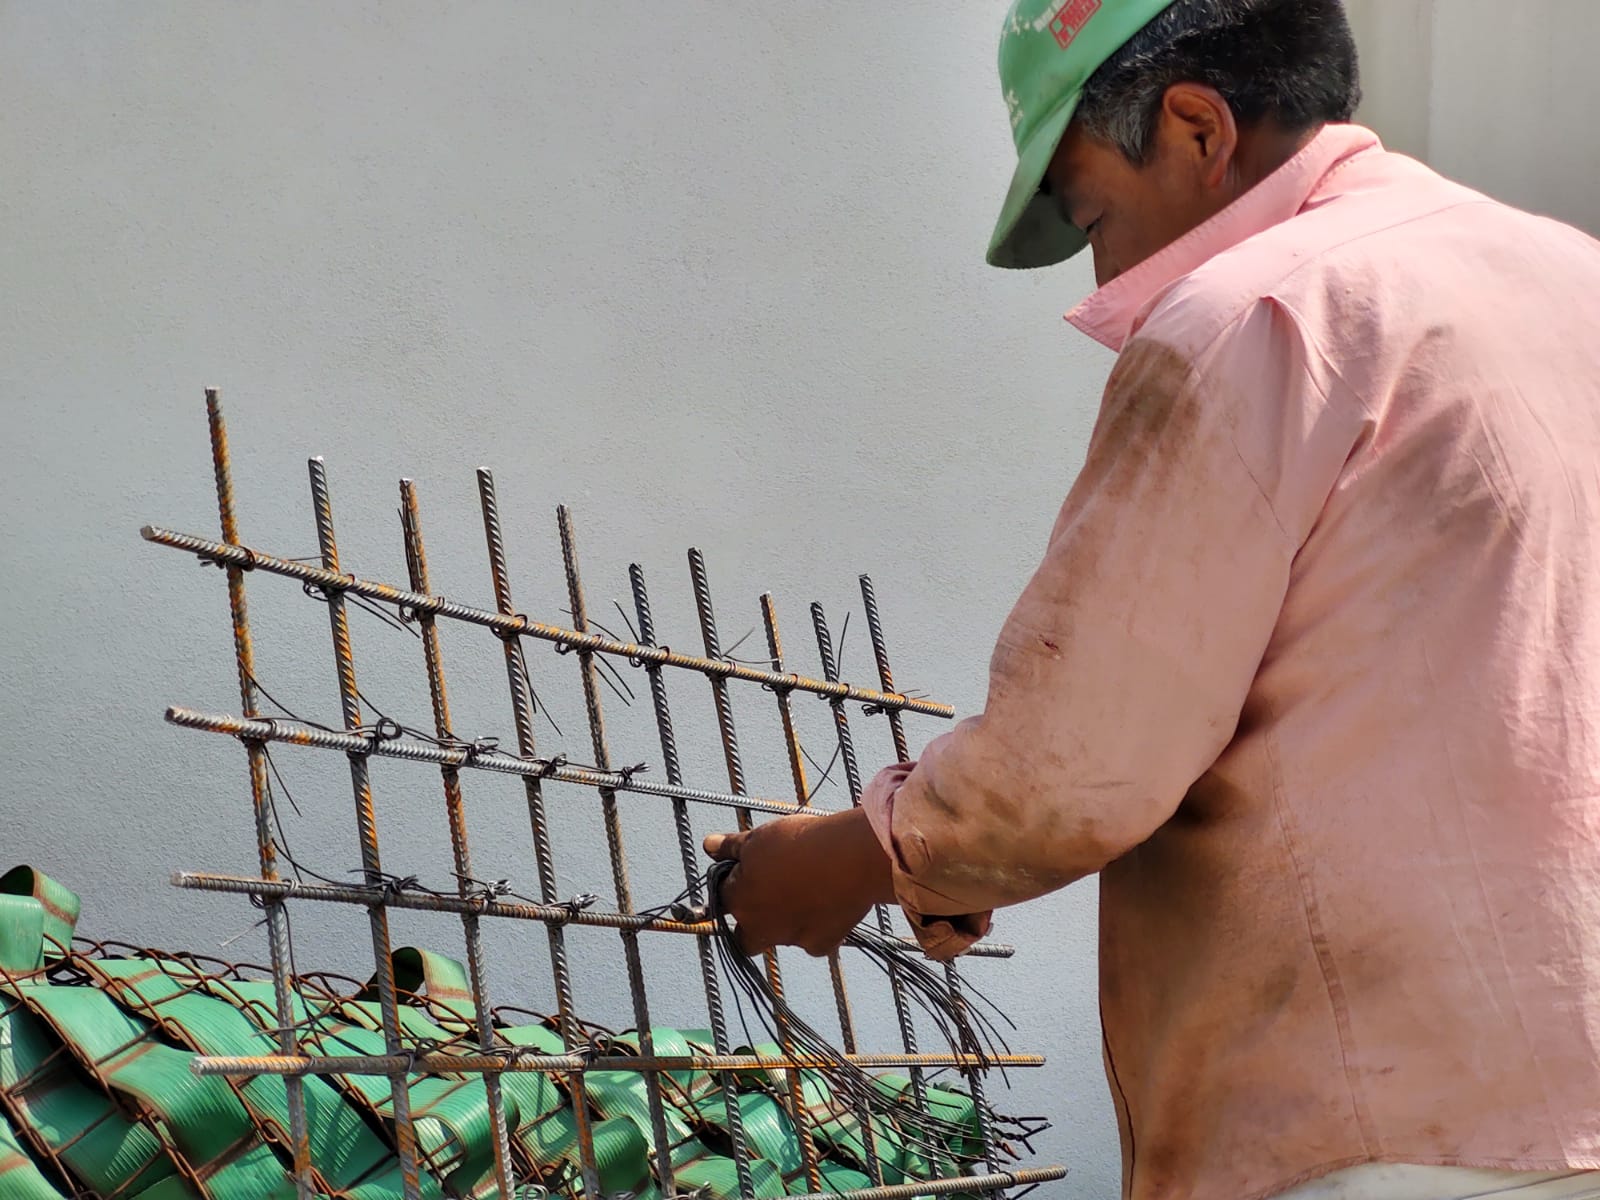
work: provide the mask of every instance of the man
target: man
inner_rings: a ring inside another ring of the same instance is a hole
[[[1354,48],[1338,0],[1019,0],[1006,22],[999,63],[1020,161],[988,257],[1000,267],[1044,267],[1089,245],[1100,287],[1068,320],[1119,353],[1082,471],[994,652],[986,709],[875,780],[860,811],[708,838],[707,852],[738,863],[724,894],[749,950],[786,942],[825,952],[875,901],[898,900],[930,955],[954,955],[987,929],[990,913],[1099,872],[1105,1061],[1122,1132],[1126,1193],[1138,1200],[1245,1200],[1272,1195],[1430,1200],[1511,1192],[1523,1200],[1599,1195],[1600,1021],[1600,246],[1572,229],[1497,204],[1384,149],[1349,119],[1359,96]]]

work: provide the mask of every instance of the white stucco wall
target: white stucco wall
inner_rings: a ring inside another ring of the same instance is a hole
[[[1593,70],[1593,48],[1600,37],[1600,4],[1584,0],[1351,0],[1349,7],[1361,42],[1366,99],[1361,118],[1376,127],[1392,147],[1422,158],[1441,171],[1511,203],[1600,232],[1600,140],[1594,136],[1592,114],[1600,108],[1600,73]]]
[[[1108,359],[1066,330],[1059,314],[1089,286],[1086,266],[1035,276],[995,274],[981,257],[1012,154],[991,67],[1000,1],[910,9],[842,0],[825,4],[475,4],[315,4],[0,4],[0,397],[4,398],[0,745],[4,860],[33,862],[84,893],[86,932],[213,952],[256,916],[241,900],[172,890],[172,868],[251,869],[247,780],[237,744],[162,724],[167,703],[236,709],[222,577],[137,538],[143,522],[215,530],[200,388],[224,389],[246,537],[297,556],[315,552],[304,459],[327,456],[346,564],[384,579],[402,578],[395,479],[418,479],[437,586],[465,600],[491,603],[472,468],[497,468],[521,608],[551,616],[564,604],[552,507],[576,508],[593,604],[627,596],[626,564],[636,557],[651,574],[664,639],[691,646],[696,636],[682,552],[705,549],[728,641],[751,627],[760,591],[775,591],[795,661],[815,664],[806,604],[819,597],[841,616],[861,569],[876,574],[901,683],[976,709],[990,645],[1074,475]],[[1115,1140],[1098,1057],[1091,884],[1005,919],[1002,933],[1023,947],[1014,966],[975,970],[1020,1023],[1017,1045],[1048,1045],[1048,1071],[1019,1074],[1016,1109],[1060,1122],[1041,1150],[1075,1168],[1071,1195],[1102,1196],[1115,1187]],[[293,707],[328,720],[338,713],[324,615],[291,584],[257,577],[251,585],[262,680]],[[296,855],[330,875],[357,866],[347,774],[336,756],[286,751],[277,756],[306,817],[285,816]],[[386,866],[444,883],[449,862],[436,776],[404,765],[373,764]],[[525,807],[515,781],[471,778],[466,791],[481,873],[534,886]],[[497,643],[449,629],[445,646],[460,729],[512,733]],[[353,615],[362,690],[423,723],[428,712],[415,642]],[[566,890],[609,889],[593,793],[554,789]],[[302,905],[293,914],[300,963],[365,973],[364,914]],[[681,886],[658,802],[626,800],[634,889],[641,905],[669,899]],[[552,1003],[541,931],[495,926],[496,999],[548,1011]],[[614,934],[575,931],[578,1004],[601,1022],[629,1020]],[[788,784],[770,695],[751,688],[736,710],[753,790],[783,797]],[[658,1019],[704,1022],[689,947],[657,937]],[[722,779],[707,688],[672,682],[693,778]],[[534,654],[544,693],[576,759],[589,756],[573,660]],[[646,713],[609,703],[616,759],[660,761]],[[459,947],[455,919],[395,914],[395,942]],[[878,989],[860,973],[855,990],[882,1047],[893,1039]],[[826,707],[797,700],[811,751],[826,759]],[[890,759],[886,731],[856,715],[865,766]],[[859,614],[845,650],[852,675],[872,671]],[[792,967],[824,1015],[832,1010],[818,971]],[[222,953],[263,960],[259,932]],[[912,722],[919,744],[940,724]]]
[[[549,616],[563,604],[552,507],[576,507],[592,604],[626,596],[626,563],[648,568],[666,641],[694,644],[682,548],[705,548],[729,640],[751,626],[760,590],[777,593],[793,658],[812,664],[805,603],[819,597],[842,615],[859,569],[877,575],[901,683],[975,710],[994,632],[1030,569],[1079,462],[1109,358],[1063,328],[1058,314],[1091,286],[1086,262],[1041,274],[993,273],[980,258],[1012,155],[990,65],[1002,0],[915,7],[868,3],[481,4],[93,4],[20,0],[0,6],[0,404],[4,404],[0,744],[4,863],[30,861],[86,895],[85,932],[210,952],[250,924],[243,902],[168,888],[172,868],[250,871],[253,855],[242,755],[233,743],[164,726],[166,704],[236,708],[222,577],[137,539],[145,521],[209,534],[215,527],[200,387],[225,389],[245,538],[296,556],[315,552],[303,463],[327,456],[347,567],[402,579],[394,480],[418,479],[437,587],[466,601],[490,601],[471,468],[497,468],[521,608]],[[1592,201],[1572,99],[1600,7],[1524,1],[1570,22],[1563,30],[1481,27],[1503,4],[1448,0],[1424,23],[1438,51],[1418,110],[1412,60],[1358,17],[1387,78],[1408,81],[1387,120],[1478,183],[1580,219]],[[974,973],[1019,1021],[1016,1044],[1049,1052],[1047,1070],[1017,1075],[1012,1109],[1056,1119],[1041,1155],[1074,1168],[1060,1196],[1114,1195],[1117,1151],[1099,1060],[1093,965],[1094,887],[1087,883],[1002,919],[1018,959]],[[289,583],[256,578],[251,588],[262,679],[291,706],[326,720],[337,712],[324,617]],[[286,818],[296,854],[327,874],[355,867],[348,784],[337,757],[288,750],[277,756],[305,814]],[[443,883],[447,857],[437,784],[425,769],[373,765],[386,865]],[[470,778],[467,792],[480,873],[534,887],[524,810],[514,781]],[[511,733],[497,645],[450,629],[445,646],[460,731]],[[419,723],[427,711],[415,643],[354,614],[362,690]],[[300,963],[364,974],[368,943],[361,914],[301,905],[294,918]],[[607,889],[593,795],[554,790],[564,889]],[[497,1001],[552,1007],[540,932],[494,927]],[[612,936],[577,931],[578,1001],[585,1014],[623,1024],[627,1007]],[[659,806],[626,800],[636,897],[649,904],[676,892]],[[769,697],[752,690],[737,710],[755,791],[782,796],[787,784]],[[716,784],[721,767],[705,690],[682,678],[673,689],[691,777]],[[652,947],[660,1021],[702,1020],[684,946]],[[575,757],[587,756],[573,662],[538,653],[532,661]],[[645,712],[610,706],[617,760],[659,758]],[[458,945],[454,920],[396,913],[395,944]],[[856,717],[865,766],[890,758],[884,730]],[[800,702],[808,745],[827,746],[826,709]],[[880,1046],[892,1039],[864,978],[856,990]],[[870,670],[858,615],[846,650],[850,675]],[[820,974],[797,961],[801,992],[824,1005]],[[1491,44],[1503,59],[1492,91],[1476,63]],[[259,931],[223,952],[263,960]]]

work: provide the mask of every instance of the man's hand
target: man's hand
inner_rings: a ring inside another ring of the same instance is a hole
[[[705,838],[704,849],[711,858],[737,864],[721,886],[721,904],[736,919],[739,947],[749,955],[780,945],[796,945],[817,957],[836,949],[874,903],[894,901],[890,863],[863,811],[856,809],[820,817],[784,817],[743,833],[713,834]]]

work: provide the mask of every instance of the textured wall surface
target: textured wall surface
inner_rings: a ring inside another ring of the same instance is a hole
[[[650,572],[663,639],[690,646],[697,637],[682,551],[706,550],[727,642],[754,624],[761,590],[777,594],[792,656],[814,665],[806,603],[817,597],[842,614],[860,569],[876,574],[901,683],[976,709],[992,640],[1076,471],[1107,361],[1059,321],[1089,284],[1086,267],[1027,277],[989,271],[981,257],[1013,153],[991,66],[1001,2],[909,9],[844,1],[830,4],[476,4],[312,4],[0,4],[0,385],[9,433],[0,440],[1,544],[5,861],[32,861],[85,893],[87,931],[210,951],[257,915],[237,899],[174,891],[172,868],[250,869],[253,849],[243,757],[235,743],[163,725],[165,704],[236,709],[222,576],[138,540],[141,523],[215,531],[200,388],[221,387],[230,418],[245,537],[295,556],[315,553],[304,459],[327,456],[346,565],[384,579],[403,578],[394,481],[417,478],[438,587],[492,607],[471,469],[496,467],[521,609],[549,616],[564,604],[552,508],[565,500],[578,517],[592,605],[623,597],[629,560]],[[1005,919],[1016,963],[974,969],[1018,1020],[1017,1043],[1048,1046],[1050,1067],[1018,1078],[1017,1109],[1058,1118],[1044,1152],[1074,1166],[1071,1195],[1103,1196],[1115,1186],[1115,1140],[1098,1057],[1091,882]],[[292,708],[329,721],[338,714],[324,614],[290,583],[256,577],[251,584],[262,680]],[[295,854],[327,875],[357,866],[347,774],[337,756],[285,750],[276,756],[305,816],[285,815]],[[386,866],[442,881],[449,862],[436,773],[382,761],[373,765]],[[534,886],[525,808],[514,780],[470,777],[467,798],[481,872]],[[444,645],[461,730],[512,732],[497,642],[450,628]],[[353,614],[362,691],[415,721],[428,713],[416,642]],[[556,788],[558,846],[571,892],[610,886],[593,793]],[[625,801],[638,902],[668,900],[681,886],[658,801]],[[299,905],[294,926],[301,964],[365,971],[363,914]],[[497,998],[543,1010],[552,1005],[541,933],[494,927]],[[578,1003],[603,1021],[628,1021],[615,936],[576,931]],[[782,797],[788,784],[770,695],[751,688],[737,711],[754,790]],[[566,741],[541,727],[542,746],[588,756],[574,661],[539,651],[531,659]],[[646,966],[666,980],[657,1009],[663,1021],[703,1021],[688,947],[662,937]],[[707,688],[672,681],[693,778],[722,778]],[[646,713],[610,703],[617,760],[660,760]],[[458,946],[454,918],[396,914],[396,941]],[[826,759],[827,708],[797,700],[811,751]],[[886,731],[855,716],[865,762],[889,761]],[[872,672],[859,614],[844,649],[851,675]],[[797,958],[793,971],[827,1013],[823,976]],[[893,1025],[856,987],[885,1047]],[[224,953],[264,959],[259,931]],[[913,721],[918,742],[941,723]]]
[[[706,549],[728,641],[754,624],[759,591],[776,592],[795,658],[811,664],[805,602],[849,605],[858,569],[876,574],[902,683],[975,710],[992,639],[1077,469],[1109,358],[1062,326],[1058,314],[1090,287],[1087,263],[1029,276],[988,271],[980,258],[1012,156],[991,66],[1001,1],[915,6],[858,3],[486,4],[99,4],[0,3],[0,402],[4,407],[0,745],[5,862],[30,861],[86,894],[86,931],[205,951],[247,929],[253,913],[239,901],[171,890],[171,868],[249,870],[254,862],[242,755],[235,743],[162,725],[167,703],[236,708],[222,577],[137,539],[142,522],[214,531],[200,387],[225,389],[245,537],[294,556],[315,552],[304,459],[327,456],[347,567],[402,579],[394,480],[418,479],[437,587],[466,601],[490,602],[471,468],[497,468],[520,608],[550,616],[563,604],[552,507],[576,508],[593,606],[626,594],[625,564],[637,558],[651,575],[664,640],[695,641],[682,548]],[[1389,87],[1390,119],[1470,180],[1578,218],[1593,201],[1592,142],[1571,137],[1596,8],[1580,0],[1528,4],[1551,20],[1510,31],[1491,20],[1506,5],[1453,0],[1438,6],[1430,88]],[[1002,919],[1018,959],[973,970],[1018,1020],[1017,1044],[1048,1050],[1048,1069],[1018,1076],[1014,1108],[1057,1119],[1041,1151],[1073,1166],[1062,1196],[1114,1195],[1116,1144],[1099,1062],[1093,962],[1094,886],[1086,883]],[[338,711],[323,613],[282,580],[255,579],[252,590],[262,680],[291,707],[329,721]],[[356,865],[346,773],[336,756],[286,750],[277,756],[304,815],[287,814],[289,843],[308,866],[337,875]],[[387,867],[441,881],[448,855],[435,775],[380,761],[373,769]],[[534,886],[524,807],[514,781],[471,777],[467,795],[481,874]],[[450,629],[445,644],[459,731],[510,734],[497,644]],[[362,690],[415,723],[427,713],[415,642],[354,614]],[[358,912],[300,906],[294,923],[301,964],[365,972],[366,924]],[[593,795],[558,789],[556,838],[572,893],[607,885]],[[495,926],[496,999],[550,1009],[542,936]],[[625,995],[612,936],[577,932],[578,996],[586,1013],[625,1023]],[[640,903],[676,892],[659,806],[625,802]],[[768,695],[750,691],[737,710],[755,791],[782,796],[787,783]],[[532,661],[566,741],[541,728],[544,748],[587,754],[574,662],[537,652]],[[708,694],[691,679],[673,681],[691,778],[720,779]],[[700,1014],[682,946],[652,947],[662,1020],[691,1024]],[[617,760],[658,758],[646,713],[611,704]],[[395,941],[455,947],[454,919],[396,913]],[[1422,68],[1358,11],[1386,79]],[[867,764],[889,760],[885,732],[855,718]],[[799,703],[808,744],[827,746],[826,708]],[[845,650],[849,675],[871,670],[858,617]],[[801,990],[825,1006],[820,973],[796,961]],[[259,930],[227,946],[233,957],[265,958]],[[862,1001],[885,1046],[887,1013]]]
[[[1586,0],[1384,0],[1348,0],[1362,51],[1366,99],[1360,118],[1377,128],[1391,147],[1424,159],[1441,171],[1508,202],[1600,234],[1600,143],[1592,133],[1592,115],[1600,105],[1600,74],[1594,71],[1592,49],[1600,35],[1600,6]]]

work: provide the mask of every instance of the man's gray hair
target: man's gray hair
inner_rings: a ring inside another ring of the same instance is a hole
[[[1360,100],[1357,55],[1341,0],[1176,0],[1102,65],[1088,80],[1075,118],[1088,135],[1116,146],[1131,162],[1145,163],[1166,91],[1175,83],[1192,82],[1212,86],[1228,101],[1241,127],[1269,120],[1297,132],[1325,122],[1350,120]]]

